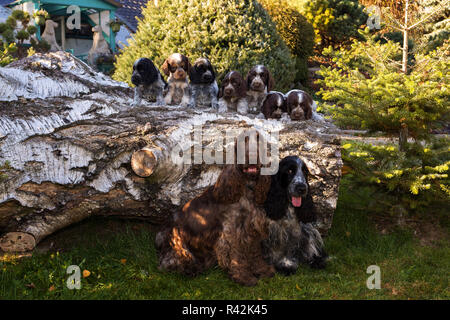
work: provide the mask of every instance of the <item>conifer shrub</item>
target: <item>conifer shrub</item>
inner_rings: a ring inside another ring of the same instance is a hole
[[[372,196],[374,200],[374,205],[372,209],[377,209],[381,212],[386,211],[392,214],[398,214],[407,212],[414,213],[419,212],[428,213],[429,209],[444,211],[450,200],[450,181],[449,177],[450,169],[450,151],[448,138],[433,138],[425,144],[421,143],[410,143],[405,151],[400,151],[396,145],[375,145],[353,142],[344,143],[342,147],[342,156],[348,173],[347,177],[354,185],[371,186],[374,191]]]
[[[324,54],[331,57],[337,68],[322,67],[318,73],[324,78],[316,82],[322,87],[318,93],[326,101],[320,108],[330,114],[339,126],[366,129],[370,131],[381,131],[388,135],[398,137],[401,128],[407,126],[409,137],[419,140],[427,138],[432,130],[439,129],[442,125],[442,120],[449,120],[450,113],[448,106],[450,94],[449,72],[450,66],[449,43],[428,54],[416,54],[415,63],[408,74],[401,73],[401,47],[397,42],[389,41],[382,43],[376,41],[376,36],[370,35],[367,30],[360,33],[366,37],[366,41],[356,41],[347,49],[342,48],[337,50],[330,48],[324,50]]]
[[[316,35],[316,42],[321,47],[326,47],[330,45],[344,44],[349,42],[353,38],[359,38],[358,29],[367,22],[368,16],[364,11],[364,6],[359,4],[358,0],[311,0],[304,3],[302,12],[308,20],[313,25]]]
[[[115,64],[114,79],[130,83],[133,62],[140,57],[148,57],[159,67],[170,54],[177,52],[187,55],[192,61],[202,56],[209,58],[216,69],[219,82],[229,70],[236,70],[245,75],[254,64],[264,64],[270,69],[276,82],[276,89],[281,90],[289,89],[295,77],[294,61],[286,45],[278,33],[274,24],[265,9],[255,0],[217,0],[213,1],[191,0],[186,1],[178,0],[165,0],[160,2],[157,8],[150,1],[143,10],[143,18],[139,21],[137,32],[129,45],[122,50]]]
[[[294,7],[285,0],[259,0],[259,1],[267,11],[272,19],[275,23],[278,32],[288,47],[295,58],[296,70],[295,82],[307,80],[307,58],[313,54],[314,42],[315,36],[314,29],[304,16]]]
[[[373,195],[377,207],[381,210],[389,209],[392,214],[428,210],[435,207],[441,211],[447,206],[450,199],[450,181],[448,176],[450,163],[449,138],[437,139],[433,132],[449,121],[450,75],[450,59],[449,42],[428,54],[417,54],[410,72],[406,74],[401,71],[401,48],[399,43],[390,40],[382,43],[366,30],[360,34],[366,37],[366,41],[360,42],[354,41],[350,48],[335,50],[331,48],[324,50],[325,54],[331,57],[336,67],[321,67],[319,73],[323,78],[317,82],[322,86],[318,94],[326,101],[320,105],[320,110],[331,115],[335,122],[342,127],[362,128],[372,132],[377,131],[394,138],[399,138],[406,127],[409,140],[404,139],[397,145],[375,145],[356,143],[344,143],[342,156],[355,186],[372,185],[375,191]]]

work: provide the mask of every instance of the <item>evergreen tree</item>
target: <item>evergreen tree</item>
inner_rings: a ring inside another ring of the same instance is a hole
[[[308,77],[307,62],[308,57],[313,54],[314,42],[315,35],[313,27],[301,13],[296,8],[292,6],[285,0],[258,0],[263,6],[265,8],[276,25],[278,33],[279,33],[295,58],[296,64],[296,73],[295,82],[302,82],[306,81]]]
[[[152,0],[143,11],[143,18],[139,21],[138,28],[133,40],[120,54],[115,65],[116,70],[112,78],[130,83],[130,78],[133,62],[140,57],[149,57],[159,67],[171,53],[177,52],[187,55],[192,61],[199,57],[204,56],[210,59],[217,71],[219,80],[230,70],[238,70],[245,75],[254,64],[265,64],[273,74],[276,82],[276,88],[280,90],[288,89],[293,82],[295,73],[294,62],[286,45],[282,40],[268,14],[256,0],[216,0],[212,1],[198,0],[163,0],[156,8]]]
[[[409,136],[416,139],[426,139],[429,135],[430,131],[441,126],[438,120],[449,119],[449,79],[450,75],[449,42],[427,55],[421,54],[416,54],[416,62],[408,74],[401,72],[402,65],[401,60],[402,49],[398,43],[391,41],[384,43],[376,42],[376,35],[370,35],[367,30],[360,33],[367,37],[367,41],[358,42],[354,41],[349,49],[334,50],[330,48],[324,50],[324,54],[331,56],[338,68],[322,67],[319,73],[325,79],[317,81],[323,88],[318,92],[325,100],[333,103],[324,105],[325,109],[332,113],[335,120],[340,124],[346,126],[356,126],[373,131],[382,131],[389,135],[397,136],[402,128],[407,127]]]
[[[334,45],[342,43],[348,43],[353,38],[359,38],[358,28],[367,22],[368,16],[364,11],[364,6],[358,3],[358,0],[310,0],[303,4],[303,13],[310,23],[312,23],[316,33],[316,41],[322,48],[330,45]]]

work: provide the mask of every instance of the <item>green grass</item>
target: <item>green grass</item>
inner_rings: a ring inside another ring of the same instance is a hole
[[[383,235],[376,231],[370,215],[370,194],[361,188],[353,189],[344,178],[340,188],[340,196],[331,231],[325,242],[328,253],[333,257],[325,270],[313,270],[305,266],[300,268],[295,275],[288,277],[277,275],[273,278],[261,280],[256,287],[243,287],[230,281],[225,273],[218,268],[213,268],[203,275],[193,278],[158,271],[156,251],[153,244],[154,234],[141,223],[118,221],[113,222],[120,227],[107,231],[111,220],[94,219],[73,227],[68,231],[62,231],[56,238],[62,238],[66,248],[59,251],[51,250],[46,253],[35,253],[30,257],[18,259],[7,255],[0,259],[0,298],[5,299],[408,299],[450,299],[449,287],[450,253],[448,236],[431,246],[421,246],[410,230],[402,229]],[[65,284],[67,279],[66,268],[71,264],[80,266],[81,270],[90,270],[90,276],[82,279],[82,288],[78,290],[68,290]],[[381,290],[370,290],[366,288],[367,267],[374,264],[381,268]],[[448,225],[444,230],[448,235]]]

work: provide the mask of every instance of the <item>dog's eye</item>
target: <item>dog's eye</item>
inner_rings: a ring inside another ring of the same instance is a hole
[[[289,169],[288,172],[289,175],[294,174],[294,170],[293,169]]]
[[[177,68],[175,68],[177,67],[169,64],[169,69],[171,73],[172,71],[172,73],[176,71]]]

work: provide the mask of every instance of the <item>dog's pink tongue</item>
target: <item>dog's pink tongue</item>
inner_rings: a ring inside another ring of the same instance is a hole
[[[296,207],[300,207],[302,203],[302,198],[300,197],[295,197],[293,196],[291,201],[292,201],[293,206]]]

